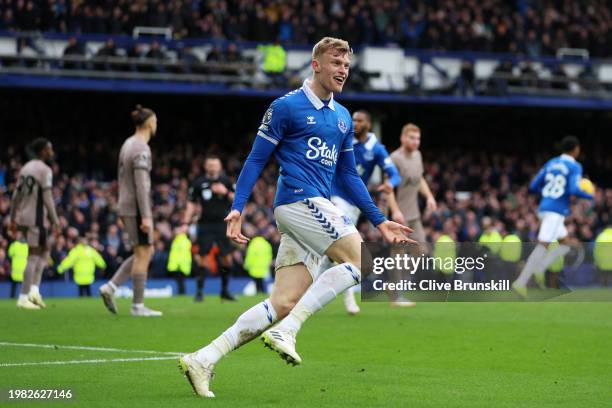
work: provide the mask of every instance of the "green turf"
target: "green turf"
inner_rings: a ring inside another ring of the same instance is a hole
[[[335,302],[304,325],[298,340],[298,350],[305,362],[293,369],[256,341],[231,354],[218,365],[212,387],[217,396],[215,400],[202,400],[193,395],[187,381],[181,376],[174,360],[52,366],[0,367],[0,388],[68,388],[74,390],[75,400],[50,405],[73,407],[169,407],[236,406],[255,407],[371,406],[400,407],[610,407],[612,397],[612,303],[420,303],[416,308],[405,310],[391,309],[384,303],[362,304],[362,314],[352,317],[346,316],[340,302]],[[13,301],[0,300],[0,341],[9,342],[91,346],[147,350],[189,352],[205,344],[227,327],[246,308],[256,303],[256,298],[244,298],[232,304],[210,297],[202,304],[193,304],[190,298],[154,299],[147,304],[165,311],[162,319],[133,318],[128,315],[129,303],[121,299],[119,316],[109,315],[98,299],[47,299],[48,309],[38,312],[16,310]],[[150,357],[144,354],[0,346],[0,363]],[[5,400],[0,405],[42,407],[50,403],[16,403],[7,405]]]

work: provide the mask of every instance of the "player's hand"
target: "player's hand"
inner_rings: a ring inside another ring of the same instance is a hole
[[[432,196],[428,197],[427,200],[426,205],[427,209],[428,209],[433,212],[436,211],[437,207],[437,204],[434,197]]]
[[[216,194],[224,196],[228,194],[229,191],[225,185],[219,182],[216,182],[211,185],[211,191]]]
[[[53,233],[56,239],[60,237],[62,234],[62,230],[60,225],[58,224],[56,224],[52,227]]]
[[[241,233],[241,214],[236,210],[232,210],[224,220],[227,223],[226,236],[232,240],[240,244],[244,244],[248,243],[249,239]]]
[[[147,234],[151,231],[152,227],[152,219],[148,217],[146,218],[142,218],[140,229],[143,233]]]
[[[414,231],[410,228],[400,224],[396,222],[387,220],[377,226],[386,241],[393,244],[402,243],[414,243],[418,243],[406,236]]]
[[[406,224],[405,217],[404,217],[402,212],[398,210],[392,212],[392,220],[397,223],[404,225]]]
[[[386,194],[389,194],[393,192],[393,186],[387,181],[386,181],[380,185],[377,189],[378,192],[382,192]]]

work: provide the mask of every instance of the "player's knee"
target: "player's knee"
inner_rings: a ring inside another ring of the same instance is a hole
[[[276,296],[272,295],[270,301],[276,312],[278,318],[281,319],[288,315],[295,306],[300,298],[295,298],[288,296]]]

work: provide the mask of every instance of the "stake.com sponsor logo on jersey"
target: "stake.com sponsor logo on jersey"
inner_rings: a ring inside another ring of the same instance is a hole
[[[320,158],[320,163],[326,166],[330,167],[336,164],[338,157],[338,151],[335,144],[330,149],[326,142],[322,141],[320,137],[314,136],[308,139],[307,144],[309,148],[306,153],[306,158],[310,160],[319,160]]]

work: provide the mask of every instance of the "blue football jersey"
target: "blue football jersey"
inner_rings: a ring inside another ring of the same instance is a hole
[[[306,198],[319,197],[329,198],[339,153],[345,151],[353,150],[352,142],[354,134],[352,120],[348,110],[332,98],[326,102],[320,100],[305,82],[303,86],[275,100],[265,113],[257,135],[276,145],[274,155],[280,165],[280,172],[274,206],[292,203]]]
[[[566,215],[570,214],[570,198],[572,195],[589,199],[593,196],[580,189],[579,182],[582,177],[582,166],[571,156],[563,154],[548,161],[542,168],[531,183],[529,189],[542,195],[539,207],[539,211],[548,211]]]
[[[394,187],[398,185],[401,179],[400,178],[399,172],[390,157],[384,145],[378,141],[377,137],[373,133],[369,133],[367,139],[364,144],[360,142],[355,138],[353,138],[353,146],[357,170],[363,182],[367,186],[376,166],[379,166],[390,177],[390,182]],[[345,190],[335,182],[332,185],[332,195],[340,197],[349,203],[354,204]]]

